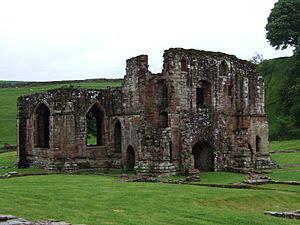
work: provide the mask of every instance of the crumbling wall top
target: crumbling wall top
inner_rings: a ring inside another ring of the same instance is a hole
[[[194,58],[213,58],[221,60],[235,61],[246,65],[251,67],[251,69],[255,69],[255,65],[248,61],[239,59],[235,55],[225,54],[227,53],[208,51],[192,49],[176,48],[171,48],[164,51],[164,55],[163,56],[166,61],[173,59],[178,58],[186,57],[191,59]]]

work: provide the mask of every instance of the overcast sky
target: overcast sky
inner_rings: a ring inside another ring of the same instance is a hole
[[[149,63],[151,72],[160,72],[162,68],[162,55],[164,50],[173,47],[178,47],[225,52],[247,60],[251,58],[255,52],[259,52],[269,59],[292,54],[292,49],[281,51],[275,51],[269,44],[265,38],[267,18],[276,0],[154,0],[69,0],[0,0],[0,80],[27,80],[36,81],[82,79],[93,78],[121,78],[125,73],[125,60],[134,56],[145,54],[149,55]]]

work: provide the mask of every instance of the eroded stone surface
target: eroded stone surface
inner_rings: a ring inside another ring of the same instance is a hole
[[[274,216],[277,217],[282,217],[291,219],[295,219],[300,220],[300,210],[294,210],[296,211],[284,212],[278,212],[266,211],[265,214],[268,215]]]
[[[0,225],[73,225],[70,223],[68,223],[56,220],[51,219],[51,220],[38,221],[34,222],[27,221],[21,218],[18,218],[14,216],[10,215],[1,215],[0,213]],[[81,225],[84,225],[85,224],[81,224]],[[79,225],[80,225],[80,224],[76,224]]]
[[[18,98],[18,167],[38,167],[53,171],[62,170],[69,173],[90,170],[94,171],[112,168],[122,168],[135,171],[139,174],[157,175],[188,174],[196,174],[200,171],[209,170],[249,170],[253,168],[267,168],[273,165],[270,159],[268,149],[268,126],[264,109],[264,83],[262,77],[251,63],[223,53],[172,48],[164,52],[164,60],[162,72],[155,75],[148,70],[148,57],[143,55],[128,59],[126,63],[126,74],[121,88],[114,88],[89,90],[74,88],[63,88]],[[97,119],[98,134],[96,146],[87,145],[87,122],[93,113]]]

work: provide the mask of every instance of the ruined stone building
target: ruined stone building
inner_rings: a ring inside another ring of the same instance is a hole
[[[63,88],[18,98],[18,119],[17,117],[19,167],[38,167],[53,171],[63,169],[67,172],[90,170],[94,171],[112,168],[122,168],[135,171],[140,174],[158,174],[162,175],[179,173],[188,174],[204,171],[213,171],[268,167],[271,163],[268,150],[268,126],[264,109],[264,83],[262,77],[251,63],[223,53],[173,48],[165,51],[162,73],[154,74],[148,70],[148,58],[145,54],[127,60],[126,73],[121,87],[115,88],[89,90],[74,88]],[[93,119],[96,131],[96,141],[92,144],[88,144],[88,124]]]

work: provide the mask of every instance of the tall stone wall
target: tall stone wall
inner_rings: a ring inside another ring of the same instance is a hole
[[[254,65],[228,54],[176,48],[165,50],[162,73],[154,74],[148,70],[148,58],[145,54],[127,60],[126,71],[122,87],[103,90],[59,89],[29,96],[20,97],[18,101],[18,147],[20,167],[33,166],[54,170],[63,168],[69,172],[115,168],[135,169],[137,173],[153,174],[197,173],[201,170],[231,170],[235,168],[243,169],[269,167],[271,163],[268,151],[268,127],[264,110],[264,84],[262,78],[257,72]],[[87,121],[91,112],[97,115],[97,145],[87,145]],[[45,123],[43,128],[39,123]],[[45,112],[43,117],[40,112]]]

